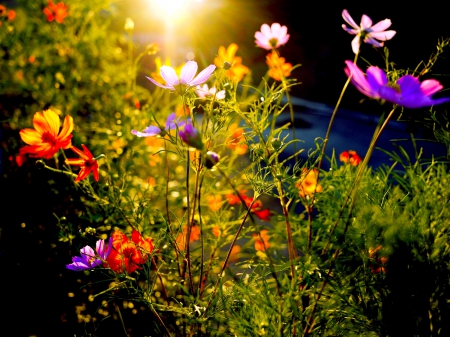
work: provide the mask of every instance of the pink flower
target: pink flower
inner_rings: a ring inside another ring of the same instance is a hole
[[[436,80],[432,79],[421,82],[415,77],[411,75],[406,75],[397,80],[395,84],[390,84],[384,71],[377,67],[373,66],[369,67],[366,75],[351,61],[346,60],[346,64],[345,73],[351,78],[352,84],[362,93],[368,97],[385,100],[403,107],[412,109],[435,105],[450,101],[450,97],[448,98],[433,99],[430,97],[444,87]]]
[[[105,240],[98,240],[96,244],[96,254],[90,246],[83,247],[80,251],[80,256],[74,256],[72,259],[72,263],[66,265],[66,268],[72,270],[76,271],[80,271],[94,268],[101,265],[103,261],[107,259],[111,251],[112,245],[112,238],[111,236],[107,247],[105,247]]]
[[[180,95],[184,95],[187,90],[191,87],[194,87],[201,84],[205,82],[210,78],[216,67],[215,65],[210,65],[202,71],[194,78],[195,75],[198,69],[198,64],[194,61],[188,61],[182,69],[179,77],[176,72],[172,67],[164,65],[160,69],[160,74],[166,83],[166,85],[162,85],[155,80],[149,77],[147,77],[151,82],[160,87],[178,92]]]
[[[255,42],[257,46],[267,50],[271,50],[277,48],[282,45],[286,44],[290,36],[287,32],[287,26],[282,26],[278,23],[273,23],[271,27],[264,23],[261,27],[261,31],[256,32],[254,36],[256,38]]]
[[[391,26],[391,20],[387,19],[383,20],[372,26],[372,20],[365,14],[362,16],[360,26],[358,26],[349,14],[345,8],[342,13],[342,16],[344,19],[352,28],[348,28],[344,23],[342,26],[344,30],[353,35],[356,35],[352,42],[352,49],[355,54],[359,53],[361,40],[376,47],[381,47],[384,45],[384,41],[392,39],[396,33],[396,31],[390,30],[385,30]]]
[[[225,94],[225,90],[217,91],[217,87],[213,87],[209,88],[207,84],[203,84],[203,86],[198,85],[195,91],[199,98],[203,100],[207,97],[214,96],[215,94],[215,99],[217,100],[221,100],[225,98],[226,92]]]

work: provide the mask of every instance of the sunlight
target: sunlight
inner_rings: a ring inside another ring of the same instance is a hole
[[[165,10],[168,15],[171,16],[175,13],[183,8],[186,2],[186,0],[155,0],[155,3],[160,7]]]

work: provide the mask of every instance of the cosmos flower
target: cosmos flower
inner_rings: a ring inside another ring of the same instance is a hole
[[[201,84],[205,82],[210,78],[214,71],[216,67],[215,65],[210,65],[202,71],[195,77],[194,77],[198,69],[198,64],[194,61],[188,61],[182,69],[179,77],[173,67],[162,65],[160,69],[160,74],[166,83],[166,85],[160,84],[155,80],[149,77],[147,77],[151,82],[160,87],[171,90],[176,91],[179,95],[184,95],[190,87],[194,87]]]
[[[177,244],[180,250],[183,251],[185,247],[185,239],[187,235],[187,228],[185,225],[183,228],[183,232],[179,233],[176,239]],[[201,235],[200,227],[196,225],[195,225],[191,227],[190,234],[189,243],[200,240],[200,233]]]
[[[238,128],[238,123],[234,123],[230,126],[229,131],[233,132],[231,136],[228,139],[226,143],[226,147],[231,149],[236,153],[240,155],[244,154],[248,151],[248,146],[245,142],[244,130],[242,128]]]
[[[203,147],[202,137],[199,131],[189,122],[185,124],[183,128],[179,130],[179,135],[182,140],[188,145],[195,148],[200,150],[204,148]]]
[[[68,6],[67,6],[62,2],[59,3],[55,5],[51,0],[49,0],[48,4],[49,5],[42,10],[47,17],[48,22],[52,22],[54,20],[58,23],[62,24],[64,20],[68,15],[68,11],[67,13]]]
[[[79,166],[80,170],[75,182],[85,179],[92,172],[94,176],[95,181],[99,181],[99,166],[97,161],[92,154],[84,144],[82,144],[83,150],[82,151],[74,146],[70,147],[74,152],[80,156],[80,158],[72,158],[66,159],[65,164],[73,166]]]
[[[282,26],[278,23],[273,23],[271,27],[265,23],[261,27],[261,31],[256,32],[254,36],[256,40],[255,41],[256,45],[262,48],[267,50],[271,50],[279,47],[287,43],[290,36],[287,32],[287,26]]]
[[[272,51],[266,58],[266,62],[269,67],[268,75],[272,78],[277,81],[281,81],[282,79],[290,76],[292,68],[293,67],[291,63],[286,63],[284,58],[279,56],[276,51]]]
[[[302,198],[311,197],[314,193],[318,193],[323,190],[322,186],[317,182],[318,174],[318,169],[310,169],[304,168],[300,177],[295,186],[299,190],[299,194]]]
[[[165,81],[161,76],[161,67],[164,66],[171,66],[171,62],[170,58],[166,58],[164,63],[164,65],[162,60],[159,56],[155,58],[155,62],[156,68],[154,72],[151,72],[151,77],[156,81],[159,83],[164,85],[166,83]],[[174,69],[177,75],[181,74],[182,69],[185,65],[185,63],[182,63],[182,64],[175,68]]]
[[[251,212],[257,216],[260,220],[265,221],[270,221],[270,216],[272,216],[272,212],[267,208],[262,210],[263,204],[260,200],[255,201],[252,205],[252,203],[254,199],[253,197],[249,197],[245,195],[245,191],[241,191],[239,192],[247,207],[253,206],[251,207]],[[237,195],[233,194],[227,194],[226,197],[229,204],[231,205],[242,204],[241,200]]]
[[[218,52],[218,57],[215,58],[214,62],[217,67],[223,67],[225,71],[225,75],[232,80],[237,82],[241,81],[246,74],[251,70],[247,67],[242,64],[242,58],[235,55],[238,49],[238,45],[232,42],[226,49],[224,46],[220,46]],[[226,66],[223,65],[226,64]]]
[[[165,127],[162,131],[161,128],[157,126],[150,126],[145,129],[141,132],[140,132],[136,130],[132,130],[131,133],[139,137],[151,137],[159,135],[163,135],[164,133],[169,131],[171,130],[175,130],[178,126],[179,128],[185,125],[187,123],[184,121],[177,121],[176,118],[176,114],[174,111],[173,113],[169,115],[166,121]],[[190,119],[188,119],[189,123]]]
[[[353,150],[348,150],[350,151],[345,151],[341,153],[339,158],[341,162],[345,163],[346,164],[348,163],[352,165],[353,166],[357,166],[362,160],[362,158]]]
[[[197,86],[195,91],[199,98],[204,100],[207,97],[214,96],[215,94],[215,99],[217,100],[221,100],[225,98],[225,90],[222,90],[217,92],[217,88],[213,87],[209,88],[207,84],[203,84],[203,86]]]
[[[50,109],[44,111],[35,113],[33,120],[34,129],[27,128],[20,131],[20,137],[28,145],[20,149],[20,155],[28,154],[32,157],[44,158],[48,159],[52,157],[60,148],[67,149],[71,146],[72,131],[74,126],[72,116],[66,116],[61,131],[60,130],[60,120],[58,114]]]
[[[385,30],[391,26],[391,19],[386,19],[381,21],[374,25],[372,25],[372,20],[366,15],[362,15],[360,26],[358,26],[349,14],[347,10],[343,9],[342,16],[344,19],[352,28],[349,28],[343,23],[342,28],[349,33],[353,35],[356,35],[351,44],[353,52],[356,54],[359,52],[361,40],[376,47],[381,47],[384,45],[384,41],[392,39],[396,33],[396,31],[390,30]]]
[[[252,238],[253,237],[255,241],[254,248],[255,246],[255,250],[261,251],[265,251],[266,249],[270,247],[269,241],[269,237],[267,234],[267,230],[265,229],[258,234],[252,234]]]
[[[395,84],[390,84],[384,71],[379,68],[374,66],[370,66],[367,71],[367,76],[351,61],[346,60],[346,65],[345,72],[351,79],[352,84],[362,93],[368,97],[385,100],[392,103],[397,104],[403,107],[413,109],[435,105],[450,101],[450,98],[433,99],[430,97],[444,87],[436,80],[432,79],[421,82],[415,77],[411,75],[405,75],[397,80]]]
[[[65,266],[67,267],[65,268],[76,271],[80,271],[94,268],[101,265],[108,257],[111,252],[112,242],[112,236],[106,248],[104,240],[98,240],[96,244],[96,254],[90,246],[86,246],[80,250],[80,256],[76,256],[72,258],[72,263]]]

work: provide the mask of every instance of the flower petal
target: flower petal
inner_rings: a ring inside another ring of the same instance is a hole
[[[67,140],[67,138],[71,139],[72,137],[71,133],[72,133],[74,126],[73,119],[71,116],[67,115],[64,120],[62,129],[57,138],[62,141],[65,140]]]
[[[372,38],[383,41],[389,40],[393,38],[395,36],[396,32],[397,31],[390,30],[389,31],[373,32],[369,33],[368,36],[370,36]]]
[[[342,16],[343,18],[350,26],[359,31],[360,29],[360,28],[352,18],[346,9],[344,9],[342,13]]]
[[[149,126],[142,132],[141,132],[134,130],[131,131],[132,134],[135,135],[139,137],[150,137],[158,135],[161,133],[161,129],[159,127],[155,126]]]
[[[360,49],[360,36],[358,35],[356,35],[354,39],[353,39],[351,44],[352,48],[352,50],[355,54],[359,54],[358,53]]]
[[[48,132],[49,132],[56,138],[58,135],[60,127],[60,119],[57,113],[50,109],[43,111],[44,118],[45,118],[49,126]]]
[[[154,84],[160,87],[165,89],[169,89],[173,90],[175,89],[171,86],[167,86],[163,85],[158,82],[147,76],[145,77],[152,82]]]
[[[174,86],[180,83],[180,80],[176,72],[172,67],[166,66],[165,65],[161,67],[160,72],[161,77],[166,81],[167,85]]]
[[[428,80],[426,80],[421,83],[420,88],[424,95],[429,96],[430,96],[439,91],[443,88],[439,81],[432,79]]]
[[[386,19],[384,20],[383,20],[374,25],[370,28],[370,32],[381,32],[385,30],[391,26],[391,24],[392,24],[390,19]]]
[[[36,112],[33,118],[33,125],[35,129],[36,129],[38,133],[43,134],[44,132],[48,132],[50,130],[50,126],[47,120],[42,113]]]
[[[367,15],[363,14],[361,20],[361,28],[366,31],[369,30],[372,25],[372,20]]]
[[[35,130],[36,129],[25,128],[27,129],[22,129],[19,134],[21,138],[26,144],[31,145],[38,145],[42,143],[42,134]]]
[[[189,85],[194,86],[201,84],[209,79],[213,73],[216,67],[215,65],[209,65],[209,66],[199,73],[189,84]]]
[[[180,80],[182,84],[189,84],[192,80],[197,72],[198,68],[197,62],[190,60],[192,61],[188,61],[181,71]]]

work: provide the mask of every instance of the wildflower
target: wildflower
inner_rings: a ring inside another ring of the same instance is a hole
[[[200,150],[204,148],[203,147],[202,137],[199,131],[195,128],[193,126],[190,122],[187,122],[184,126],[184,128],[179,130],[179,135],[182,140],[188,145],[195,148]]]
[[[233,123],[230,127],[230,131],[234,132],[233,133],[229,138],[226,144],[226,147],[231,148],[236,154],[241,155],[246,153],[248,149],[247,143],[246,145],[245,143],[244,131],[242,128],[238,128],[238,124],[237,123]]]
[[[269,71],[268,73],[270,77],[277,81],[281,81],[283,77],[284,78],[288,77],[291,75],[292,65],[291,63],[285,63],[285,58],[279,56],[276,51],[273,51],[269,54],[268,54],[266,58],[266,62],[269,67]]]
[[[350,151],[345,151],[340,154],[340,161],[344,163],[348,163],[352,165],[353,166],[357,166],[362,160],[360,156],[353,150],[348,150]]]
[[[300,178],[297,182],[295,186],[299,191],[299,195],[304,198],[311,196],[315,193],[323,190],[322,186],[318,183],[317,179],[318,175],[318,169],[311,169],[303,168],[302,174]]]
[[[267,230],[265,229],[258,234],[252,234],[252,236],[255,240],[255,245],[254,243],[255,250],[261,251],[265,251],[266,249],[270,247],[269,241],[269,237],[267,234]]]
[[[79,173],[75,181],[76,182],[85,179],[92,171],[94,176],[95,181],[99,181],[99,166],[97,160],[93,156],[86,146],[82,143],[83,151],[82,151],[74,146],[71,147],[72,150],[82,158],[72,158],[66,159],[65,164],[73,166],[78,166],[81,168]]]
[[[177,244],[180,250],[184,250],[185,246],[185,239],[187,235],[187,228],[185,225],[183,228],[183,232],[179,233],[176,239]],[[194,225],[193,227],[192,225],[190,232],[189,243],[191,243],[200,239],[200,227],[196,225]]]
[[[356,54],[359,52],[361,40],[376,47],[381,47],[384,45],[384,41],[392,39],[396,33],[396,31],[390,30],[387,31],[385,30],[391,26],[391,20],[387,19],[383,20],[372,26],[372,20],[366,15],[362,15],[360,26],[358,26],[349,14],[347,10],[343,9],[342,16],[344,19],[352,28],[349,28],[343,23],[342,28],[349,33],[353,35],[356,35],[351,44],[353,52]]]
[[[205,82],[210,78],[216,67],[214,65],[210,65],[202,71],[194,78],[198,68],[197,62],[193,61],[188,61],[181,71],[181,74],[178,76],[176,72],[172,67],[168,66],[161,66],[160,70],[160,74],[166,83],[166,85],[160,84],[155,80],[149,77],[147,77],[151,82],[160,87],[176,91],[179,95],[184,95],[186,91],[191,87],[199,85]]]
[[[161,57],[160,58],[159,56],[155,58],[155,62],[156,68],[154,72],[151,72],[151,77],[156,81],[161,84],[166,84],[165,80],[161,77],[161,67],[164,66],[171,66],[171,62],[169,58],[166,58],[164,64],[163,63]],[[175,68],[174,68],[177,75],[180,75],[182,69],[185,65],[185,63],[184,63],[179,66]]]
[[[203,84],[203,86],[197,86],[195,91],[199,97],[199,98],[203,100],[210,96],[215,96],[215,99],[220,100],[224,99],[225,97],[225,90],[222,90],[217,92],[217,88],[216,87],[208,88],[208,84]]]
[[[377,67],[373,66],[369,67],[366,75],[351,61],[346,61],[345,73],[351,78],[352,83],[360,92],[369,97],[378,99],[382,99],[392,103],[397,104],[403,107],[414,109],[439,104],[450,101],[450,98],[431,99],[431,96],[443,88],[439,81],[432,79],[423,81],[421,84],[416,77],[409,75],[405,75],[397,80],[395,84],[390,84],[384,71]]]
[[[216,227],[213,227],[212,231],[213,235],[217,237],[218,239],[221,236],[222,232],[222,231],[219,226],[214,226]]]
[[[174,111],[173,113],[169,115],[166,121],[165,127],[162,131],[161,128],[157,126],[150,126],[145,129],[141,132],[134,130],[131,131],[132,134],[137,136],[140,137],[151,137],[159,135],[165,135],[165,133],[171,130],[174,130],[178,127],[176,126],[181,127],[183,126],[187,123],[183,121],[177,121],[176,118],[176,114]],[[189,123],[190,119],[188,119]]]
[[[245,191],[240,191],[242,192],[239,192],[247,207],[247,209],[251,205],[251,212],[257,216],[260,220],[265,221],[270,221],[270,216],[272,215],[271,211],[267,208],[266,209],[262,209],[263,205],[261,201],[259,200],[253,202],[254,198],[253,197],[249,197],[245,195]],[[227,194],[226,197],[230,205],[241,204],[241,199],[237,196],[233,194]]]
[[[381,247],[383,246],[378,246],[375,248],[370,248],[369,251],[369,258],[375,260],[377,264],[376,266],[372,265],[369,266],[373,274],[379,273],[382,272],[386,272],[386,270],[385,266],[389,258],[385,257],[379,257],[378,251],[383,248]]]
[[[20,155],[28,153],[32,157],[46,158],[48,159],[52,157],[60,148],[67,149],[71,146],[72,131],[74,126],[72,116],[66,116],[61,131],[60,130],[60,120],[58,114],[53,110],[49,109],[44,111],[35,113],[33,120],[34,129],[27,128],[20,131],[20,137],[28,145],[20,149]]]
[[[220,158],[220,157],[217,153],[210,151],[208,151],[203,157],[203,164],[204,164],[206,168],[210,169],[214,167],[219,162]]]
[[[254,36],[256,39],[255,41],[256,45],[264,49],[269,50],[277,48],[287,43],[290,36],[287,32],[287,26],[282,26],[278,23],[273,23],[270,28],[266,23],[261,26],[261,31],[256,32]]]
[[[101,265],[108,257],[111,252],[112,242],[112,236],[106,248],[104,240],[98,240],[96,244],[96,254],[90,246],[86,246],[80,250],[80,256],[76,256],[72,258],[72,263],[65,266],[67,267],[65,268],[76,271],[80,271],[93,268]]]
[[[63,1],[55,5],[51,0],[49,0],[47,8],[46,6],[43,10],[44,13],[47,17],[48,22],[52,22],[54,20],[58,23],[62,24],[64,20],[68,15],[68,11],[67,13],[68,6],[64,5]]]
[[[211,195],[207,197],[208,202],[208,206],[211,211],[216,212],[221,208],[222,204],[222,199],[221,195]]]
[[[223,46],[219,47],[218,54],[214,61],[217,67],[221,67],[222,66],[225,71],[225,75],[232,80],[237,82],[241,81],[246,74],[250,71],[249,68],[243,65],[241,57],[235,56],[238,49],[238,44],[232,43],[226,48]]]
[[[154,246],[151,237],[144,240],[139,232],[135,230],[132,231],[131,242],[128,238],[122,231],[118,230],[112,234],[113,244],[113,248],[106,260],[105,265],[110,267],[114,272],[119,273],[126,272],[130,274],[137,270],[142,268],[142,265],[146,263],[149,255],[154,251]]]

